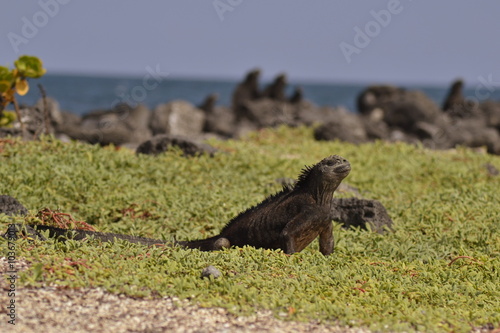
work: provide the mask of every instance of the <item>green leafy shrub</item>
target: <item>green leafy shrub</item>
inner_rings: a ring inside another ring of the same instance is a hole
[[[0,66],[0,93],[2,96],[4,107],[9,103],[13,102],[15,92],[21,95],[25,95],[29,90],[29,85],[27,81],[28,78],[38,78],[44,75],[46,72],[40,59],[36,57],[24,55],[19,57],[14,63],[16,68],[10,70],[8,67]]]
[[[336,247],[333,255],[324,258],[317,250],[317,241],[300,253],[288,257],[281,252],[247,247],[209,253],[179,248],[149,248],[120,241],[112,244],[92,240],[63,242],[18,240],[17,255],[31,263],[30,269],[20,273],[19,288],[52,285],[74,288],[101,287],[111,292],[143,297],[177,296],[205,306],[221,306],[236,314],[251,314],[256,309],[269,309],[285,320],[315,320],[382,331],[466,332],[486,324],[500,325],[500,200],[498,193],[500,178],[489,173],[485,163],[500,169],[500,158],[463,148],[449,151],[432,151],[416,146],[380,142],[358,145],[335,142],[318,142],[313,139],[312,130],[303,128],[279,128],[251,134],[242,141],[211,141],[214,146],[229,153],[185,159],[175,150],[158,156],[136,155],[125,149],[104,148],[75,142],[63,143],[49,138],[36,142],[0,141],[0,193],[14,196],[30,210],[32,220],[39,209],[47,207],[65,212],[104,231],[167,239],[195,239],[215,235],[232,217],[281,188],[274,180],[281,177],[296,177],[305,164],[310,165],[331,154],[339,154],[351,162],[352,170],[345,182],[359,189],[364,197],[381,201],[394,221],[395,231],[384,235],[358,230],[344,230],[337,224],[334,229]],[[199,279],[201,269],[212,264],[223,273],[220,279]],[[12,218],[0,215],[0,224],[4,230]],[[6,242],[0,239],[0,253],[6,253]],[[337,196],[353,196],[340,191]]]
[[[4,114],[3,111],[10,103],[13,103],[15,108],[16,113],[24,133],[24,124],[22,123],[16,98],[16,93],[22,96],[28,93],[29,89],[28,78],[38,78],[44,75],[46,71],[43,67],[42,61],[38,58],[33,56],[24,55],[21,56],[14,62],[15,68],[11,69],[4,66],[0,66],[0,126],[9,126],[13,121],[13,119]]]

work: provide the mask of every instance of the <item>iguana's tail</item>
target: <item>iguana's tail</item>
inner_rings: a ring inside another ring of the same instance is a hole
[[[198,249],[202,251],[210,251],[219,250],[223,248],[230,248],[230,243],[228,239],[220,236],[215,236],[210,238],[200,240],[186,241],[180,241],[176,242],[178,245],[194,249]]]
[[[132,243],[136,243],[149,246],[158,245],[165,245],[166,241],[142,237],[111,233],[107,233],[83,230],[71,230],[59,228],[51,226],[37,225],[33,225],[11,224],[5,236],[12,234],[23,234],[34,239],[46,240],[44,236],[39,232],[44,231],[49,231],[49,237],[63,240],[67,239],[82,240],[86,238],[93,238],[108,242],[112,242],[116,239],[121,239]]]
[[[223,237],[217,236],[202,240],[188,241],[176,241],[172,243],[161,240],[121,234],[109,233],[81,230],[71,230],[59,228],[51,226],[35,225],[11,224],[4,237],[10,237],[15,234],[23,234],[34,239],[46,240],[44,236],[39,232],[44,231],[49,231],[49,237],[59,239],[63,241],[67,239],[82,240],[86,238],[93,238],[108,242],[112,242],[118,239],[125,240],[132,243],[136,243],[149,246],[167,245],[168,246],[177,245],[204,251],[212,251],[230,247],[230,243],[228,239]]]

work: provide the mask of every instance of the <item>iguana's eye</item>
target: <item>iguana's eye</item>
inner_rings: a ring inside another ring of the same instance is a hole
[[[333,166],[337,163],[334,162],[336,161],[330,160],[326,162],[327,166]]]

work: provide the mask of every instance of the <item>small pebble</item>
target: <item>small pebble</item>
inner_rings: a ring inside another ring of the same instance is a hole
[[[487,163],[484,165],[487,170],[489,174],[489,175],[494,176],[498,176],[500,173],[500,171],[493,165],[489,163]]]
[[[221,276],[221,272],[216,268],[213,266],[211,265],[205,268],[204,268],[201,274],[201,277],[204,278],[208,278],[211,276],[215,277],[213,278],[218,278]]]

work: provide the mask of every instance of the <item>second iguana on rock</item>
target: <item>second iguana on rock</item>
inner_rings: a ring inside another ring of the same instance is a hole
[[[337,155],[331,155],[313,166],[304,168],[297,182],[293,187],[285,186],[282,191],[269,197],[257,205],[243,212],[231,220],[222,230],[219,235],[207,239],[190,241],[181,241],[177,243],[182,246],[208,251],[220,249],[225,247],[250,245],[258,248],[281,249],[288,254],[301,251],[319,235],[320,252],[326,256],[333,252],[334,245],[331,209],[333,194],[343,179],[349,174],[351,167],[347,160]]]

